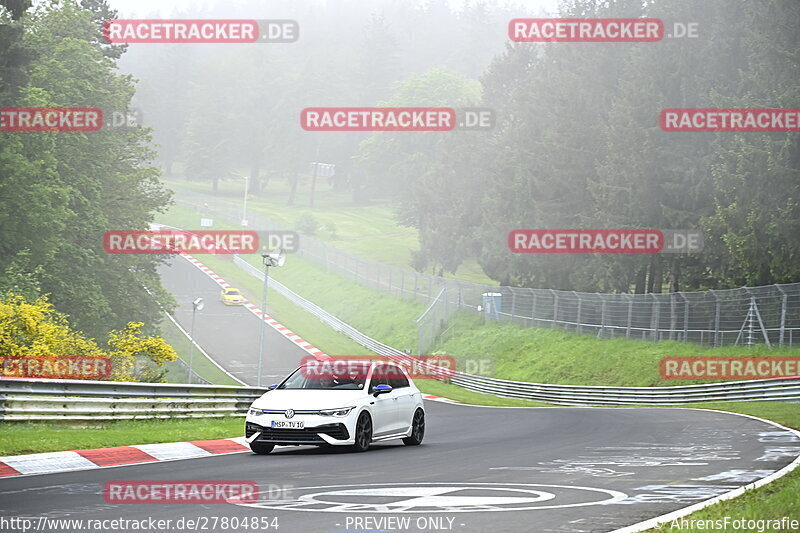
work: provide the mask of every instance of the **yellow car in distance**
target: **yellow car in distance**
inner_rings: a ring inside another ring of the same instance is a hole
[[[244,304],[245,300],[238,289],[230,287],[223,289],[220,293],[220,301],[226,305],[240,305]]]

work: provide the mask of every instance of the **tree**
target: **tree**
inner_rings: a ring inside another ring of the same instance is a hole
[[[122,331],[110,331],[108,340],[109,354],[112,364],[112,370],[111,379],[117,381],[137,381],[158,382],[163,381],[164,370],[160,370],[164,363],[176,360],[178,356],[173,348],[164,339],[154,336],[145,336],[142,331],[144,324],[130,322]]]
[[[46,297],[42,296],[31,302],[19,294],[9,293],[0,299],[0,356],[101,356],[105,353],[92,339],[88,339],[80,331],[72,330],[66,316],[58,312]]]
[[[169,194],[158,181],[158,171],[150,163],[154,153],[149,149],[149,133],[141,128],[114,129],[104,128],[96,132],[4,132],[0,149],[3,179],[0,183],[0,276],[0,286],[19,286],[12,273],[28,268],[28,290],[34,286],[51,295],[55,306],[92,337],[103,336],[109,327],[123,327],[130,319],[155,324],[161,315],[159,304],[170,308],[172,300],[161,288],[156,268],[161,260],[156,256],[111,256],[102,251],[103,232],[113,229],[146,229],[155,214],[169,203]],[[71,1],[52,5],[41,5],[23,17],[24,29],[23,46],[32,51],[34,58],[27,68],[27,85],[20,87],[16,105],[38,107],[92,107],[121,112],[128,111],[133,90],[132,79],[115,73],[115,60],[105,55],[97,36],[92,14]],[[146,284],[156,296],[155,301],[141,286]]]
[[[706,248],[713,260],[712,267],[714,276],[722,286],[758,285],[793,282],[800,279],[800,193],[800,140],[796,133],[720,133],[715,136],[713,161],[711,167],[715,212],[704,221],[708,236]],[[739,16],[743,44],[736,84],[730,92],[715,91],[711,97],[715,107],[730,108],[796,108],[800,93],[800,4],[787,0],[776,2],[757,1],[743,4]]]
[[[389,197],[397,202],[401,220],[411,225],[417,225],[419,220],[419,207],[418,202],[422,178],[437,154],[442,140],[450,132],[377,132],[361,143],[358,158],[360,164],[367,170],[373,195]],[[390,99],[382,103],[381,107],[448,107],[457,108],[476,104],[480,98],[480,86],[476,81],[467,79],[447,69],[438,68],[421,75],[415,75],[398,85]]]
[[[14,356],[30,356],[50,358],[61,357],[87,356],[108,358],[111,362],[111,373],[109,379],[117,381],[141,381],[154,382],[163,381],[163,371],[159,371],[164,363],[177,359],[176,351],[163,339],[155,336],[147,336],[142,333],[143,323],[128,323],[124,329],[119,331],[113,330],[108,333],[107,349],[103,349],[92,339],[87,337],[80,331],[72,329],[66,316],[58,312],[45,295],[31,302],[19,294],[9,293],[0,299],[0,358]]]

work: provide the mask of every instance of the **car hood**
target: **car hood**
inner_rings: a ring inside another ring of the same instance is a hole
[[[298,410],[310,410],[329,409],[352,406],[369,396],[363,390],[308,390],[274,390],[264,394],[253,403],[253,408],[283,410],[289,409]]]

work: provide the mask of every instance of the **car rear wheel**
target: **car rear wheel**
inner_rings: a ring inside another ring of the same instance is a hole
[[[273,450],[274,446],[273,444],[266,444],[254,442],[250,443],[250,447],[253,452],[260,455],[264,455],[268,454]]]
[[[355,442],[353,446],[353,451],[362,452],[368,449],[372,439],[372,434],[373,430],[371,416],[364,411],[359,417],[356,424],[355,437]]]
[[[412,424],[412,431],[410,436],[403,439],[404,444],[409,445],[419,445],[423,441],[425,430],[425,418],[424,413],[420,408],[415,412]]]

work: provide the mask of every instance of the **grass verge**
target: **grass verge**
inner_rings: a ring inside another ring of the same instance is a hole
[[[574,385],[634,386],[674,386],[709,382],[665,380],[660,377],[660,360],[667,356],[724,356],[728,357],[779,356],[800,356],[800,348],[770,348],[764,345],[711,347],[673,341],[647,342],[622,338],[602,339],[557,329],[525,328],[516,324],[491,322],[485,325],[481,317],[470,316],[454,316],[450,323],[451,329],[447,340],[437,347],[438,352],[451,355],[463,361],[488,358],[491,364],[489,375],[499,378],[522,381]]]
[[[177,419],[167,420],[128,420],[104,423],[44,422],[30,422],[26,423],[10,422],[1,422],[3,437],[0,441],[0,456],[72,450],[89,449],[144,444],[214,439],[235,437],[243,435],[244,417],[226,417],[222,418]]]

